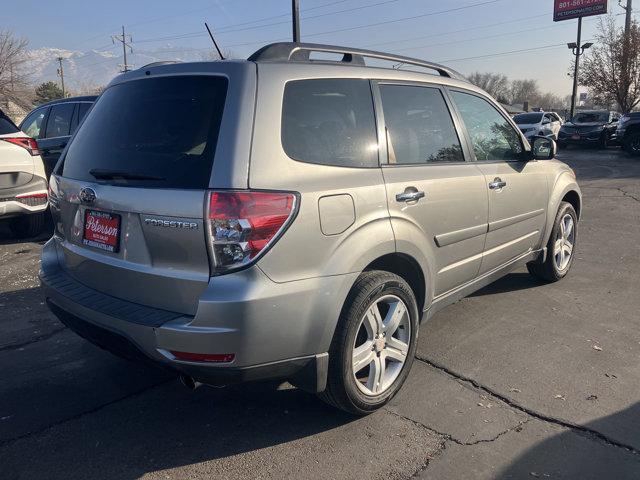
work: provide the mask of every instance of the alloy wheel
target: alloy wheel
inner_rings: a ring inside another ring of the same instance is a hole
[[[366,311],[360,322],[352,350],[352,365],[353,375],[360,391],[369,396],[381,395],[390,387],[401,372],[406,362],[411,338],[411,323],[408,309],[405,303],[398,297],[394,295],[386,295],[374,301]]]
[[[556,240],[554,244],[554,259],[556,267],[561,271],[565,270],[568,266],[572,257],[575,239],[575,229],[573,217],[569,214],[565,214],[562,218],[560,222]]]

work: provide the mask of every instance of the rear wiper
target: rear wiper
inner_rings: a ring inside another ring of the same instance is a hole
[[[129,172],[116,170],[102,169],[92,169],[88,172],[95,178],[98,179],[112,179],[135,180],[139,180],[162,181],[167,179],[162,177],[140,174]]]

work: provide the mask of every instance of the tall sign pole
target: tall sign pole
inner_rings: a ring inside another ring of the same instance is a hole
[[[298,43],[300,42],[300,29],[299,6],[299,0],[292,0],[292,18],[293,38],[293,42]]]
[[[571,101],[570,118],[574,117],[578,86],[579,65],[580,57],[583,51],[581,44],[582,17],[579,17],[578,20],[577,40],[576,43],[577,47],[573,49],[573,53],[575,56],[575,60],[573,82],[572,96]]]
[[[584,52],[584,50],[591,47],[592,43],[581,44],[582,17],[598,15],[607,13],[608,4],[608,0],[582,0],[578,2],[571,0],[554,0],[554,15],[553,19],[555,22],[578,18],[577,42],[567,44],[575,57],[570,117],[573,118],[576,104],[579,76],[579,67],[580,57]]]

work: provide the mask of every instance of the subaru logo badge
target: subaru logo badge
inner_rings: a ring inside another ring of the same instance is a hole
[[[92,203],[94,202],[96,198],[96,194],[94,190],[89,187],[85,187],[80,190],[79,196],[80,200],[84,203]]]

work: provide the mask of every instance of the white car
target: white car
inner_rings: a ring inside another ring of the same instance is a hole
[[[37,142],[19,130],[16,125],[0,110],[0,219],[9,219],[9,227],[14,235],[21,238],[26,238],[38,235],[44,228],[48,203],[48,185],[43,162],[40,155]]]
[[[549,137],[557,141],[558,135],[563,122],[559,116],[553,112],[529,112],[515,115],[513,118],[516,123],[527,139],[537,135]]]

